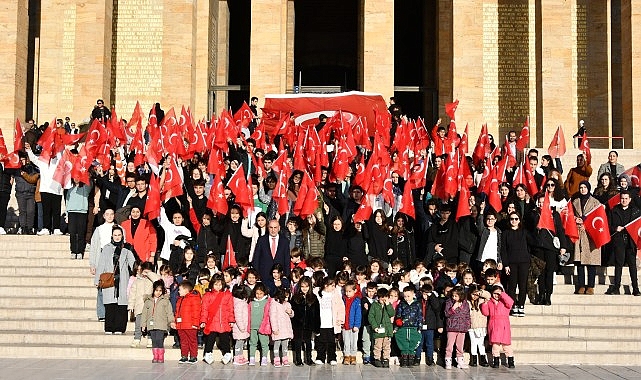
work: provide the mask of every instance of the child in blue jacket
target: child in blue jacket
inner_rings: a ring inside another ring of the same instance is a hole
[[[344,295],[343,300],[345,304],[345,321],[342,328],[342,334],[344,345],[344,350],[343,365],[356,365],[356,355],[357,351],[359,330],[361,326],[361,321],[362,317],[361,310],[361,299],[357,296],[356,283],[350,280],[344,285]]]

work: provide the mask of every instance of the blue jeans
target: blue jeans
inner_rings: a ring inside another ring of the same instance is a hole
[[[427,358],[432,359],[434,351],[434,330],[421,330],[421,339],[420,343],[417,348],[415,356],[420,358],[425,345],[425,352]]]
[[[104,319],[105,317],[106,312],[105,311],[105,307],[103,303],[103,299],[102,290],[98,288],[97,293],[96,310],[98,319]]]

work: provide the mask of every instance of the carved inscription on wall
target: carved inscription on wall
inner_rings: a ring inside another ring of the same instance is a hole
[[[528,0],[499,0],[498,5],[498,80],[499,102],[499,130],[502,137],[508,130],[520,128],[529,113],[530,96],[529,91],[529,7]]]
[[[491,125],[495,125],[499,120],[498,99],[499,95],[498,90],[498,11],[496,3],[483,3],[483,97],[484,101],[483,112],[483,120],[487,122]]]
[[[74,4],[71,8],[64,10],[62,23],[63,27],[62,46],[62,62],[60,90],[60,101],[59,105],[60,109],[65,115],[73,111],[74,78],[75,68],[75,51],[76,29],[76,9]]]
[[[588,110],[588,80],[587,75],[588,69],[587,42],[588,44],[587,27],[587,8],[585,4],[577,3],[575,14],[574,14],[576,26],[576,54],[577,70],[576,74],[577,82],[577,114],[578,118],[583,119],[587,118]]]
[[[114,77],[112,81],[115,85],[115,104],[119,110],[126,112],[134,109],[137,100],[147,105],[160,100],[162,75],[163,12],[163,0],[117,0],[114,17],[114,50],[115,61],[111,64],[116,66],[112,71]]]

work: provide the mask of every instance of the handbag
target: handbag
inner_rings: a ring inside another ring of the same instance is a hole
[[[114,273],[110,272],[105,272],[100,275],[99,279],[98,288],[103,289],[114,287],[115,283],[115,280]]]

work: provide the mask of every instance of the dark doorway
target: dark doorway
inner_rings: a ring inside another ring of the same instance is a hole
[[[394,6],[394,82],[396,89],[395,94],[396,102],[402,106],[403,112],[411,118],[424,117],[428,124],[437,119],[438,103],[436,66],[438,16],[438,2],[418,0],[395,0]]]
[[[242,86],[243,89],[228,92],[228,105],[234,110],[238,110],[244,101],[249,102],[250,95],[248,90],[250,82],[250,45],[251,23],[251,0],[234,0],[227,2],[229,9],[229,35],[228,39],[229,51],[228,80],[228,84]],[[217,113],[222,110],[216,110]]]
[[[306,0],[295,2],[295,50],[294,54],[295,78],[295,84],[299,86],[299,74],[302,79],[302,86],[340,86],[344,91],[353,90],[357,88],[359,6],[357,0]]]

